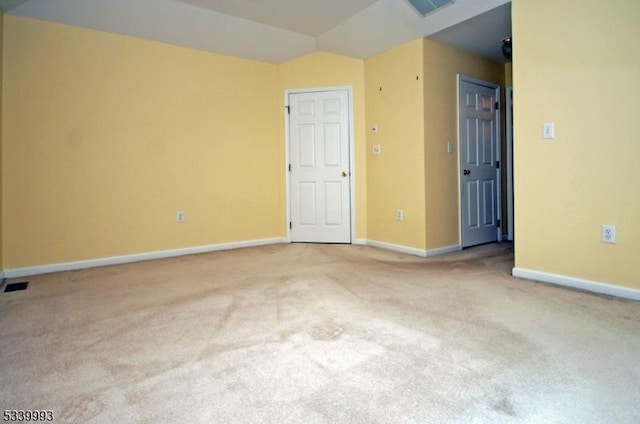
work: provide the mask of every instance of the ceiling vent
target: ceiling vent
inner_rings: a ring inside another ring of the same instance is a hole
[[[423,17],[434,12],[439,9],[452,4],[456,1],[454,0],[408,0],[411,4]]]

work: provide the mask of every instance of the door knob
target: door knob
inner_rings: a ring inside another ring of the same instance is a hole
[[[464,175],[470,175],[471,171],[468,169],[464,169],[463,172]]]
[[[348,171],[344,171],[344,169],[341,174],[342,174],[342,177],[347,177],[349,175]]]

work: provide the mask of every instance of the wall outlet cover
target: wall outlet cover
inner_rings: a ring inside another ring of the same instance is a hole
[[[615,225],[602,225],[601,236],[601,241],[604,243],[616,244],[616,229]]]

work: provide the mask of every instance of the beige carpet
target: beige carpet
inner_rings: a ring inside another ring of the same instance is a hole
[[[341,245],[285,244],[32,277],[27,291],[0,294],[0,409],[52,409],[58,422],[83,423],[640,423],[640,303],[609,298],[512,278],[513,257],[511,244],[481,246],[438,258],[424,259],[367,247]]]

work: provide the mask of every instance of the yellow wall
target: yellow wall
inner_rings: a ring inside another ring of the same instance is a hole
[[[367,175],[368,197],[368,239],[425,250],[425,221],[424,134],[423,115],[424,105],[422,52],[424,40],[416,39],[365,61],[365,89],[368,161]],[[381,155],[372,156],[371,149],[374,144],[381,145]],[[396,209],[404,209],[404,221],[396,221]],[[373,134],[370,130],[374,124],[378,124],[378,134]]]
[[[355,184],[356,216],[356,239],[366,239],[367,235],[367,167],[365,125],[364,61],[358,59],[354,59],[327,53],[317,52],[279,66],[280,88],[281,93],[288,89],[345,86],[351,86],[353,91],[353,101],[355,172],[354,178]],[[279,110],[284,113],[283,103],[281,103]],[[279,122],[284,122],[284,115],[282,115]],[[284,131],[280,136],[284,140]],[[284,103],[284,97],[281,98]]]
[[[458,112],[457,107],[457,78],[458,74],[495,83],[504,88],[504,65],[479,57],[431,40],[424,39],[424,101],[425,149],[424,153],[425,173],[426,227],[426,245],[427,249],[456,245],[460,242],[458,157],[457,150],[452,154],[447,153],[447,142],[457,143]]]
[[[3,213],[4,269],[31,266],[211,244],[284,236],[284,179],[282,166],[281,113],[282,103],[277,66],[203,52],[127,37],[45,22],[5,16]],[[174,223],[176,210],[185,211],[185,224]]]
[[[513,0],[514,72],[515,107],[514,138],[516,267],[640,289],[640,280],[637,265],[640,249],[640,168],[635,161],[640,156],[637,123],[640,112],[640,50],[634,45],[640,38],[640,3],[636,0],[618,0],[613,7],[602,7],[602,1],[581,0],[578,16],[574,2]],[[617,225],[617,245],[600,243],[601,224]],[[555,140],[541,140],[541,124],[552,121],[557,125]]]

